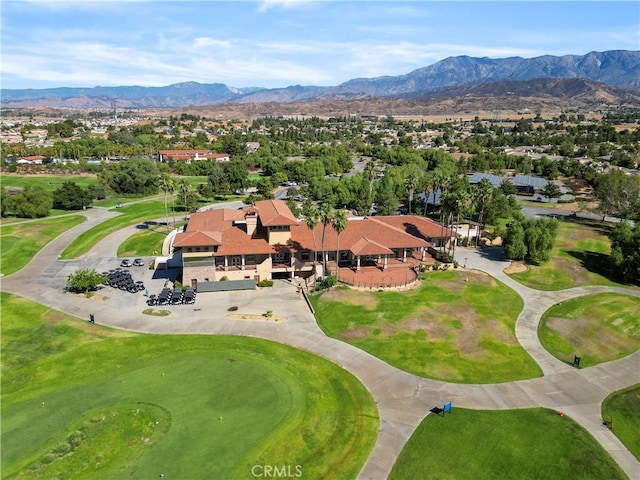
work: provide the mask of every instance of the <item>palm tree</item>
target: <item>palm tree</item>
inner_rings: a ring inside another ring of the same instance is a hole
[[[322,252],[323,270],[323,274],[326,278],[327,272],[327,266],[325,248],[325,242],[326,230],[327,226],[331,223],[334,215],[334,209],[328,202],[324,202],[319,211],[319,221],[323,224],[321,244]]]
[[[432,191],[434,191],[434,172],[430,172],[422,176],[421,180],[425,197],[424,215],[426,218],[428,211],[428,205],[429,197]],[[434,194],[434,204],[435,202],[435,192]]]
[[[169,231],[168,215],[167,202],[167,194],[173,191],[173,180],[168,173],[162,173],[159,179],[159,187],[164,193],[165,218],[167,227],[167,231]]]
[[[187,179],[185,178],[181,178],[178,182],[178,189],[183,196],[184,201],[185,215],[185,219],[186,221],[188,211],[187,198],[191,188],[189,183]]]
[[[408,177],[405,180],[405,187],[407,192],[408,200],[408,214],[411,215],[412,213],[412,207],[414,196],[415,191],[418,186],[418,178],[410,173]]]
[[[478,186],[477,197],[476,197],[480,208],[480,212],[478,222],[478,230],[476,238],[476,248],[478,245],[479,237],[480,237],[483,225],[482,226],[484,211],[493,193],[493,187],[487,178],[483,178]]]
[[[368,183],[369,190],[368,191],[368,195],[367,214],[370,212],[373,200],[373,192],[374,184],[376,177],[375,163],[371,159],[366,165],[364,171],[364,177]]]
[[[340,234],[346,229],[348,221],[344,210],[336,210],[333,215],[332,222],[333,227],[337,234],[336,257],[336,276],[339,280],[339,265],[340,255],[339,244]]]
[[[315,229],[319,222],[319,211],[314,205],[310,205],[305,207],[303,211],[303,218],[308,228],[311,231],[313,242],[314,247],[313,258],[314,267],[317,259],[316,250]],[[314,268],[314,277],[315,275],[315,266]]]
[[[447,194],[448,189],[451,184],[451,176],[447,172],[435,170],[434,175],[434,192],[440,191],[440,210],[441,232],[441,238],[444,237],[445,210],[443,207],[443,200]],[[443,249],[445,245],[441,244],[441,252]],[[434,206],[435,204],[435,192],[434,194]]]

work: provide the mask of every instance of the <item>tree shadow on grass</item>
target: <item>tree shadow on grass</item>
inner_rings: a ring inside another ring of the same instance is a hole
[[[602,276],[608,280],[625,285],[631,285],[631,283],[624,281],[621,277],[612,267],[611,257],[608,255],[596,252],[588,251],[567,250],[566,253],[579,261],[581,266],[591,272]]]

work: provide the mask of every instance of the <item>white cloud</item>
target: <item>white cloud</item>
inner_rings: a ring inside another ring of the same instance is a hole
[[[319,0],[262,0],[259,5],[257,11],[263,13],[273,8],[286,8],[306,7],[310,4],[315,3]]]

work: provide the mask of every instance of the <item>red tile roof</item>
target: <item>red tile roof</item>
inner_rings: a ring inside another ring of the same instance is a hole
[[[205,158],[210,159],[214,159],[227,158],[230,156],[226,153],[213,153],[209,150],[161,150],[157,152],[162,159],[183,160],[193,160],[197,156],[199,160]]]
[[[210,150],[199,149],[201,150],[160,150],[158,153],[161,155],[166,156],[187,155],[191,156],[196,154],[202,154],[202,155],[206,154],[211,153]]]
[[[222,209],[195,213],[191,215],[186,231],[177,235],[174,243],[175,247],[218,246],[217,254],[226,255],[273,253],[279,251],[322,250],[322,231],[325,230],[324,248],[328,251],[335,251],[338,245],[338,235],[330,224],[325,228],[321,223],[311,232],[304,222],[297,220],[288,208],[285,202],[280,200],[265,200],[256,202],[255,206],[237,210]],[[451,235],[450,231],[427,218],[405,215],[404,216],[350,217],[347,222],[347,226],[339,237],[339,250],[350,250],[357,255],[393,254],[393,249],[429,247],[432,238]],[[290,226],[291,239],[288,245],[269,245],[264,231],[259,228],[252,237],[246,234],[245,215],[251,212],[258,212],[260,223],[264,226]]]
[[[379,255],[384,254],[388,255],[393,254],[393,251],[382,245],[378,243],[374,242],[370,240],[365,237],[363,237],[355,243],[349,250],[355,255]]]
[[[255,202],[255,208],[258,212],[261,224],[265,226],[281,226],[294,225],[298,223],[298,221],[286,204],[286,203],[280,200],[264,200]]]

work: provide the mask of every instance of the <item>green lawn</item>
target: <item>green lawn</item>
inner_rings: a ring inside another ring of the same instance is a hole
[[[489,383],[510,381],[541,376],[541,370],[516,340],[515,333],[515,322],[524,304],[516,293],[487,275],[477,272],[430,272],[421,286],[415,290],[404,292],[363,292],[342,287],[311,297],[318,323],[326,334],[354,345],[405,371],[426,377],[461,383]]]
[[[27,186],[33,186],[40,185],[52,191],[62,186],[65,181],[72,181],[81,187],[85,188],[92,184],[98,184],[99,182],[96,175],[92,174],[80,175],[15,175],[3,173],[0,177],[0,182],[4,188],[9,188],[13,187],[18,188],[24,188]]]
[[[136,233],[130,237],[118,247],[117,254],[120,257],[142,257],[155,255],[162,252],[162,244],[167,235],[165,225],[152,228],[146,229]]]
[[[143,221],[165,217],[164,201],[151,200],[149,201],[127,205],[121,208],[113,210],[121,214],[98,225],[83,233],[70,244],[64,251],[61,256],[62,259],[70,259],[75,258],[89,251],[96,243],[107,235],[123,228]],[[172,222],[173,217],[170,213],[169,222]]]
[[[510,274],[512,278],[529,287],[541,290],[560,290],[579,286],[592,285],[629,286],[620,284],[615,281],[609,267],[610,241],[607,235],[609,227],[596,222],[577,222],[566,220],[559,224],[558,234],[555,247],[552,251],[551,260],[541,265],[530,265],[526,272]]]
[[[613,432],[624,444],[635,457],[640,461],[640,426],[640,383],[636,385],[613,393],[604,400],[602,407],[602,412],[603,418],[611,428],[611,420],[613,420]]]
[[[293,472],[299,464],[305,478],[355,478],[375,444],[379,423],[376,406],[367,390],[350,373],[328,361],[303,351],[265,340],[231,336],[143,335],[97,327],[18,297],[2,293],[2,474],[3,478],[81,479],[106,478],[193,478],[251,478],[252,465],[290,465]]]
[[[545,348],[558,359],[573,363],[574,355],[581,356],[580,366],[589,366],[623,357],[632,353],[640,348],[640,298],[616,293],[599,293],[571,299],[553,306],[544,313],[538,327],[538,335]]]
[[[0,228],[0,240],[1,244],[0,255],[0,273],[6,275],[16,272],[25,266],[41,248],[63,232],[85,221],[85,217],[77,215],[51,218],[15,225],[5,225]]]
[[[626,479],[626,475],[586,430],[566,416],[561,417],[554,411],[542,408],[500,411],[479,411],[455,408],[455,404],[452,413],[444,416],[429,414],[418,427],[403,449],[389,477],[390,480],[423,479],[479,480],[484,479],[553,480],[578,479]]]

